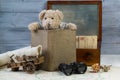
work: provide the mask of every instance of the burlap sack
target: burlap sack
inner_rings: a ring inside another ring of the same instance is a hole
[[[42,45],[43,49],[43,54],[45,57],[45,61],[42,66],[43,69],[48,71],[52,71],[57,70],[59,64],[62,63],[70,63],[76,61],[76,45],[75,41],[76,37],[76,31],[66,30],[39,30],[39,31],[35,33],[36,32],[31,32],[31,46],[33,47],[38,45]]]

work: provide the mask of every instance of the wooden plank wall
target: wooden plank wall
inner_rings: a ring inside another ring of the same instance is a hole
[[[105,54],[118,54],[119,56],[120,52],[120,0],[103,0],[103,22],[102,20],[103,24],[103,34],[102,47],[101,51],[103,51],[100,53]]]
[[[36,21],[39,21],[38,16],[39,12],[44,9],[46,8],[46,0],[0,0],[0,53],[1,53],[12,50],[18,49],[26,46],[30,46],[30,32],[27,27],[29,23]]]
[[[28,29],[27,30],[27,25],[32,22],[37,21],[39,21],[38,17],[38,13],[42,10],[46,8],[46,1],[48,0],[0,0],[0,53],[2,53],[7,51],[16,49],[31,45],[30,44],[30,33]],[[120,17],[120,9],[119,11],[120,5],[120,0],[103,0],[103,36],[101,52],[103,54],[120,54]]]

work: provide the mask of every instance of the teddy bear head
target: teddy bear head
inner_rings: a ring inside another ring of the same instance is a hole
[[[45,10],[41,11],[39,15],[39,19],[41,20],[42,24],[42,26],[46,29],[54,29],[58,28],[63,18],[63,13],[61,11],[57,10]]]

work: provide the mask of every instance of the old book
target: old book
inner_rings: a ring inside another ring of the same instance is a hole
[[[79,48],[79,36],[76,36],[76,48]]]
[[[79,47],[79,48],[84,49],[97,49],[97,36],[79,36],[79,45],[78,43]]]

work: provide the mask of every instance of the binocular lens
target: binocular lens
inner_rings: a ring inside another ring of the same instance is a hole
[[[66,75],[68,76],[72,74],[73,73],[77,74],[81,74],[85,73],[87,69],[87,65],[84,63],[82,62],[78,63],[74,62],[69,65],[64,63],[61,63],[58,68],[58,69]]]
[[[72,74],[73,70],[71,65],[68,65],[63,63],[59,65],[58,69],[66,75],[68,76]]]

